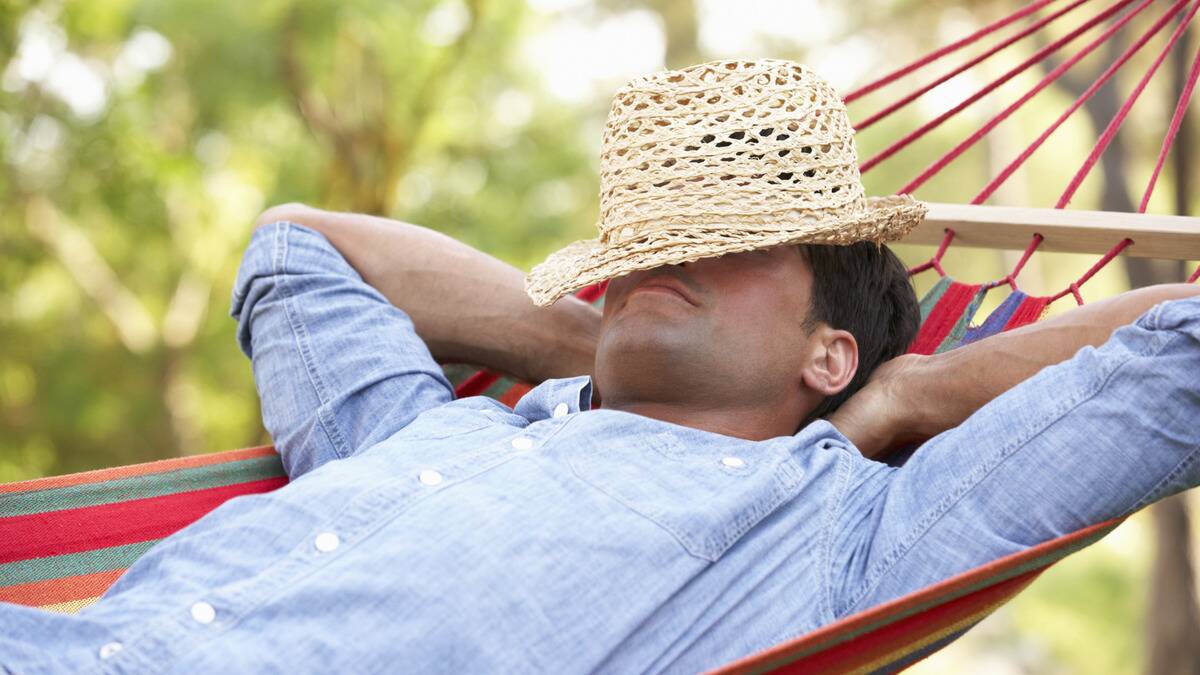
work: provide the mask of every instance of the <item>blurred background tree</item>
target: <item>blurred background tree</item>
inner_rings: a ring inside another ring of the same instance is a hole
[[[570,240],[591,236],[598,208],[596,158],[609,96],[625,80],[650,71],[722,57],[778,57],[808,62],[843,91],[1015,10],[1016,1],[778,0],[732,3],[715,0],[328,0],[237,2],[228,0],[0,0],[0,402],[0,482],[267,442],[248,365],[237,349],[226,310],[235,271],[255,215],[270,204],[289,201],[384,215],[436,227],[525,269]],[[1152,522],[1137,516],[1099,545],[1055,568],[1021,598],[921,669],[932,672],[1136,672],[1194,672],[1197,646],[1186,497],[1165,505]],[[1150,19],[1149,12],[918,191],[919,198],[965,202],[1073,99]],[[1166,75],[1157,78],[1072,206],[1127,211],[1149,172],[1194,44],[1184,39]],[[1050,206],[1161,42],[1153,41],[990,200],[1000,204]],[[866,158],[1084,20],[1081,13],[975,67],[860,135],[860,155]],[[865,176],[869,193],[891,193],[1043,75],[1033,68]],[[1022,289],[1035,293],[1057,292],[1089,266],[1095,256],[1037,255],[1021,276]],[[999,278],[1015,263],[1015,253],[952,248],[945,266],[967,282]],[[1189,130],[1149,210],[1190,214]],[[1090,298],[1181,275],[1177,266],[1110,266],[1086,287]],[[850,116],[857,121],[932,76],[922,72],[854,103]],[[898,246],[909,263],[929,257],[927,247]],[[915,280],[921,292],[933,282],[925,274]]]

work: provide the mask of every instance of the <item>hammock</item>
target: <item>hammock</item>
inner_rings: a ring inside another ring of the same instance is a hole
[[[968,205],[933,204],[928,218],[906,241],[939,245],[931,259],[909,270],[914,275],[932,270],[940,277],[921,302],[922,327],[909,351],[931,355],[1039,319],[1050,304],[1068,295],[1082,305],[1081,287],[1119,254],[1186,260],[1200,259],[1200,225],[1195,218],[1062,211],[1114,137],[1145,87],[1200,8],[1200,0],[1174,0],[1053,123],[982,188]],[[92,603],[147,549],[234,496],[272,491],[288,482],[277,454],[266,446],[0,485],[0,600],[73,613]],[[720,673],[805,672],[895,672],[950,643],[1028,585],[1052,563],[1099,540],[1121,522],[1114,520],[1100,523],[973,569],[888,603],[862,611],[813,632],[721,668]],[[1058,127],[1173,19],[1176,25],[1145,72],[1051,210],[981,206]],[[1149,7],[1154,0],[1117,0],[943,113],[905,135],[862,163],[864,173],[890,158],[956,114],[1094,28],[1104,26],[1085,46],[1051,70],[1033,87],[897,191],[914,192],[1025,103]],[[1025,19],[1025,26],[855,124],[860,131],[896,112],[940,84],[1094,0],[1036,0],[1010,15],[845,95],[848,104]],[[1017,287],[1021,270],[1038,249],[1102,254],[1095,264],[1059,293],[1031,297]],[[987,283],[964,283],[947,276],[941,261],[953,241],[962,245],[1025,250],[1007,276]],[[511,406],[531,387],[494,373],[453,365],[447,368],[458,396],[489,395]],[[1144,214],[1200,75],[1200,54],[1196,53],[1137,211]],[[973,322],[987,292],[1007,284],[1012,292],[980,323]],[[578,292],[585,301],[603,303],[603,283]],[[1200,266],[1187,281],[1200,279]]]

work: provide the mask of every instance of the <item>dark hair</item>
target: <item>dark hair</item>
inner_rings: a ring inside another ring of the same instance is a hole
[[[825,398],[810,414],[804,424],[830,414],[862,387],[877,367],[886,361],[904,353],[917,334],[920,323],[920,310],[906,268],[888,247],[871,242],[860,242],[850,245],[798,245],[812,271],[811,302],[804,329],[811,332],[819,322],[850,332],[857,341],[859,353],[858,370],[847,387],[837,394]]]

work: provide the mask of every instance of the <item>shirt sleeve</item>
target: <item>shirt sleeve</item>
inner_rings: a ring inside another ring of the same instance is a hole
[[[454,399],[451,386],[416,331],[409,317],[361,278],[323,235],[300,225],[281,222],[257,228],[245,253],[234,286],[231,313],[238,323],[237,336],[241,349],[251,360],[265,427],[271,435],[292,479],[330,460],[348,457],[386,439],[426,410]]]
[[[1120,328],[1101,348],[1085,348],[1069,361],[1048,368],[988,404],[960,426],[929,441],[900,469],[863,461],[859,479],[848,483],[840,512],[833,563],[844,580],[834,599],[842,616],[903,595],[953,575],[1089,525],[1131,513],[1155,501],[1200,483],[1200,378],[1200,297],[1158,304],[1131,326]]]

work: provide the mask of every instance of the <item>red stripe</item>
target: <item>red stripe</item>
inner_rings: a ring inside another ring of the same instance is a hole
[[[1009,320],[1001,330],[1005,331],[1035,322],[1041,317],[1049,303],[1049,297],[1039,297],[1027,296],[1013,313]]]
[[[1034,580],[1046,567],[1028,572],[900,620],[771,671],[777,673],[845,672],[874,662],[894,652],[896,660],[908,654],[903,648],[912,645],[919,638],[930,635],[967,617],[1016,594]]]
[[[961,317],[981,286],[963,284],[953,281],[928,316],[909,350],[909,353],[928,355],[934,353]]]
[[[479,370],[458,385],[455,391],[456,398],[462,398],[479,395],[486,391],[493,383],[500,379],[500,374],[487,370]]]
[[[825,645],[848,633],[859,630],[879,630],[870,626],[915,608],[918,616],[928,610],[920,608],[921,604],[947,602],[942,599],[981,582],[993,579],[1026,563],[1036,564],[1038,569],[1043,569],[1065,555],[1064,549],[1081,544],[1093,543],[1120,523],[1122,519],[1114,519],[1089,526],[979,566],[899,598],[886,602],[822,627],[808,634],[744,658],[712,672],[724,675],[733,673],[762,672],[790,659],[792,655],[815,649],[827,649]],[[1048,555],[1054,557],[1044,565],[1039,559]],[[977,589],[967,594],[976,593],[983,589]]]
[[[0,518],[0,564],[21,560],[73,553],[157,539],[167,536],[195,521],[227,500],[240,495],[272,491],[288,482],[285,476],[231,485],[121,502],[41,513]]]
[[[514,384],[503,394],[498,399],[499,402],[511,408],[515,406],[524,395],[530,391],[532,387],[528,384],[519,382]]]

